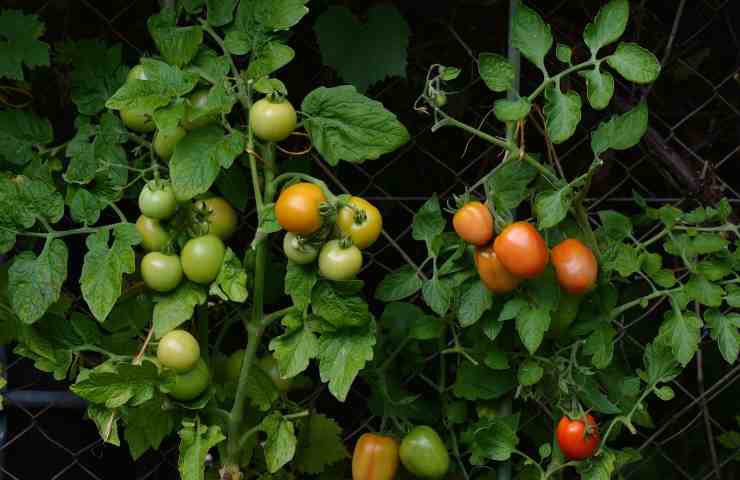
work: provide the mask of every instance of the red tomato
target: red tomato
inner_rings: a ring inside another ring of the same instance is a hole
[[[506,293],[515,289],[521,281],[521,278],[515,276],[507,270],[498,258],[491,245],[485,248],[477,248],[474,257],[477,270],[481,280],[489,290],[495,293]]]
[[[549,257],[547,246],[542,236],[531,224],[522,221],[513,223],[505,228],[496,238],[494,244],[494,251],[501,262],[513,275],[524,278],[534,278],[540,275],[546,268]]]
[[[399,462],[399,444],[394,438],[370,433],[365,433],[359,439],[354,449],[352,461],[352,476],[353,480],[394,480]]]
[[[591,249],[576,239],[568,239],[555,246],[552,250],[552,262],[555,269],[558,281],[561,287],[567,292],[574,295],[582,294],[592,289],[596,282],[598,274],[598,263]]]
[[[597,425],[594,419],[591,415],[587,415],[587,420],[590,426],[590,432],[587,433],[585,423],[581,420],[572,420],[566,416],[562,417],[558,424],[556,431],[556,437],[560,448],[563,453],[568,459],[581,460],[588,458],[593,455],[599,444],[600,438]]]
[[[466,204],[455,213],[453,217],[453,226],[458,236],[468,243],[478,246],[482,246],[488,243],[493,236],[494,230],[494,225],[493,218],[488,208],[482,202],[474,201]]]

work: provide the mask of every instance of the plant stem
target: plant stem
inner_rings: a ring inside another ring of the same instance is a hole
[[[614,319],[626,311],[636,306],[645,301],[647,301],[663,296],[668,296],[676,292],[680,291],[683,287],[678,287],[673,289],[657,291],[647,295],[631,301],[617,307],[612,310],[610,314],[610,318]]]
[[[555,83],[560,81],[560,79],[578,70],[584,69],[594,65],[598,65],[607,58],[602,59],[591,59],[582,63],[572,66],[555,75],[545,79],[527,98],[531,102],[544,91],[549,84]]]
[[[60,238],[74,235],[95,233],[102,230],[111,230],[120,225],[124,225],[125,223],[120,222],[118,223],[97,227],[83,227],[81,228],[63,231],[59,231],[53,230],[47,233],[17,231],[0,225],[0,229],[14,233],[19,236],[42,238]]]

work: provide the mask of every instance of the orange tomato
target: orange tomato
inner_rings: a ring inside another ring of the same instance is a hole
[[[591,249],[576,239],[568,239],[555,246],[552,250],[552,262],[554,266],[559,284],[565,291],[573,295],[582,294],[592,289],[596,282],[598,274],[598,263]]]
[[[493,236],[494,230],[494,225],[493,218],[488,208],[480,202],[476,201],[472,201],[467,203],[454,214],[453,219],[453,226],[458,236],[468,243],[478,246],[482,246],[488,243]]]
[[[395,438],[369,433],[365,433],[359,439],[355,447],[352,460],[352,476],[353,480],[390,480],[394,479],[399,463],[399,444]]]
[[[526,278],[534,278],[540,275],[545,269],[548,263],[549,255],[545,241],[539,232],[529,223],[521,221],[507,226],[496,238],[494,244],[494,251],[504,267],[517,277]]]
[[[491,245],[484,248],[477,248],[474,257],[476,266],[480,279],[489,290],[495,293],[506,293],[515,289],[521,281],[521,278],[515,276],[507,270],[498,258]]]
[[[322,222],[319,210],[320,204],[326,201],[325,195],[318,186],[312,183],[302,182],[291,185],[282,191],[275,206],[276,218],[281,227],[287,231],[303,236],[307,236],[317,231],[321,226]]]

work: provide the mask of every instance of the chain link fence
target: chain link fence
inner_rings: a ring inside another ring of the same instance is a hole
[[[595,178],[587,203],[592,222],[597,225],[596,210],[612,209],[634,214],[633,191],[654,206],[669,204],[683,208],[712,203],[725,195],[738,213],[740,182],[736,165],[740,155],[740,14],[731,1],[709,0],[655,2],[631,1],[632,21],[626,37],[652,50],[662,60],[663,72],[654,86],[644,88],[617,82],[613,111],[624,110],[647,97],[651,114],[650,130],[639,147],[611,156]],[[332,190],[362,195],[378,206],[385,219],[384,238],[370,249],[362,277],[373,286],[387,273],[406,263],[417,267],[425,257],[424,247],[410,237],[414,212],[435,192],[443,203],[480,179],[503,159],[499,151],[457,130],[445,129],[431,134],[432,118],[412,109],[431,63],[460,66],[468,82],[449,95],[448,111],[455,116],[501,135],[500,126],[489,115],[494,98],[476,76],[475,58],[480,51],[505,52],[507,47],[508,3],[500,0],[462,0],[454,2],[398,2],[412,30],[407,79],[389,79],[367,92],[397,114],[411,132],[412,140],[398,151],[376,161],[330,167],[312,153],[294,161],[325,179]],[[137,478],[155,480],[177,478],[176,444],[166,445],[134,464],[125,449],[103,445],[92,422],[83,421],[83,404],[45,376],[35,373],[29,362],[12,356],[1,359],[8,382],[5,409],[0,414],[0,480]],[[670,402],[650,404],[654,428],[642,428],[625,442],[641,451],[644,459],[628,469],[623,478],[732,479],[740,478],[740,451],[722,447],[717,440],[721,434],[737,429],[740,365],[728,367],[720,358],[713,342],[703,343],[693,361],[672,384],[677,396]],[[10,8],[34,9],[46,22],[49,41],[97,37],[126,45],[130,65],[150,48],[144,20],[157,9],[155,2],[31,1],[10,1]],[[296,61],[281,74],[295,103],[316,86],[340,83],[331,69],[315,69],[321,62],[310,17],[301,24],[291,43],[297,51]],[[583,0],[541,1],[529,1],[552,26],[557,41],[573,46],[575,56],[584,55],[581,30],[603,2]],[[619,323],[615,356],[638,351],[655,336],[664,303],[657,300],[642,312]],[[607,116],[585,107],[578,133],[549,158],[569,172],[583,171],[591,160],[588,132]],[[365,390],[359,379],[347,402],[353,406],[350,416],[325,391],[319,390],[323,410],[335,410],[350,443],[368,425],[378,422],[367,407]],[[543,120],[534,113],[527,124],[526,139],[529,151],[549,151],[541,132]],[[71,134],[71,121],[58,105],[43,105],[59,115],[54,121],[59,135]],[[528,92],[539,82],[539,73],[522,64],[521,89]],[[527,405],[528,423],[543,420],[552,414],[536,405]],[[574,77],[568,87],[583,93],[586,88]],[[244,225],[255,225],[255,211],[243,215]],[[659,226],[639,230],[640,236],[651,236]],[[64,77],[56,78],[61,93],[65,91]]]

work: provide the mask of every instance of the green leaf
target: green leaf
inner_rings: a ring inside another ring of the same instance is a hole
[[[31,111],[11,110],[2,110],[0,114],[0,161],[13,165],[25,165],[35,158],[35,145],[43,146],[53,141],[53,134],[52,127],[49,121],[41,118]]]
[[[312,291],[318,280],[318,275],[314,266],[310,265],[300,265],[293,262],[289,262],[287,268],[285,279],[285,293],[291,296],[294,304],[299,310],[304,311],[308,308],[311,300]]]
[[[270,340],[269,349],[274,352],[274,356],[278,363],[280,374],[282,378],[291,378],[302,372],[308,367],[310,360],[318,355],[319,351],[318,339],[312,330],[309,322],[304,322],[298,315],[290,314],[283,318],[282,323],[286,328],[285,333]]]
[[[323,63],[335,69],[346,82],[355,86],[359,91],[364,92],[372,85],[389,77],[396,76],[406,79],[407,53],[410,35],[410,28],[398,9],[391,4],[382,4],[371,7],[363,16],[366,20],[360,23],[348,7],[331,6],[317,18],[314,27],[320,48]]]
[[[567,214],[574,196],[574,192],[571,187],[567,186],[555,191],[544,191],[537,195],[534,205],[534,210],[538,220],[538,229],[547,229],[556,226],[565,218]]]
[[[736,308],[740,307],[740,286],[734,285],[728,285],[726,290],[727,294],[725,300],[730,307]]]
[[[36,15],[27,15],[19,10],[2,10],[0,14],[0,78],[4,77],[14,80],[24,81],[23,65],[30,69],[39,66],[46,66],[50,64],[48,44],[39,40],[45,29],[44,25]]]
[[[740,316],[736,314],[723,315],[720,311],[712,309],[705,312],[704,319],[710,330],[711,337],[717,342],[720,351],[724,359],[730,364],[734,364],[737,359],[740,348],[740,333],[738,329],[740,326]]]
[[[511,370],[503,370],[495,371],[481,365],[476,366],[465,362],[458,370],[457,377],[453,387],[453,392],[455,396],[471,401],[480,400],[490,400],[502,397],[514,389],[518,383]]]
[[[604,369],[611,363],[614,351],[614,339],[616,335],[616,331],[608,324],[603,324],[593,331],[587,339],[583,350],[584,354],[592,356],[592,364],[598,369]]]
[[[525,5],[521,4],[517,8],[514,16],[512,28],[512,45],[520,51],[522,55],[537,66],[540,70],[545,71],[544,58],[552,46],[553,40],[551,29],[535,11]]]
[[[445,66],[440,66],[440,79],[443,81],[450,81],[454,80],[458,78],[461,72],[460,68],[455,67]]]
[[[412,228],[412,236],[413,240],[430,242],[444,231],[446,221],[442,215],[437,195],[434,193],[425,203],[414,216]]]
[[[87,377],[71,386],[70,390],[79,396],[91,402],[104,405],[110,409],[118,408],[125,405],[134,406],[141,405],[154,398],[155,390],[159,382],[157,369],[152,363],[146,362],[139,366],[128,364],[120,364],[112,369],[106,364],[108,368],[92,370]]]
[[[130,80],[123,84],[106,103],[107,108],[117,110],[128,109],[136,112],[151,113],[157,108],[166,106],[173,98],[184,95],[192,90],[198,82],[198,77],[195,73],[182,71],[177,67],[158,60],[147,58],[142,58],[141,63],[148,80]]]
[[[598,213],[601,224],[599,231],[604,233],[605,236],[610,240],[614,242],[619,242],[631,236],[632,234],[632,223],[630,218],[618,212],[611,210],[607,210],[603,211],[599,211]]]
[[[506,57],[493,53],[481,53],[478,58],[478,64],[479,74],[489,89],[495,92],[504,92],[512,88],[515,76],[514,68]]]
[[[155,44],[166,61],[177,66],[182,67],[190,62],[196,55],[200,46],[203,42],[203,29],[199,26],[177,27],[177,16],[174,9],[166,8],[158,14],[150,16],[147,22],[148,30]]]
[[[484,362],[486,366],[493,370],[507,370],[510,368],[507,356],[505,352],[496,348],[494,345],[487,350]]]
[[[622,115],[616,115],[606,122],[601,123],[597,129],[592,133],[591,147],[595,154],[598,155],[609,149],[621,150],[625,150],[637,145],[647,130],[648,122],[648,110],[646,102],[641,102],[638,106]]]
[[[685,284],[685,290],[689,297],[697,302],[697,303],[711,307],[720,307],[724,295],[724,291],[721,286],[711,283],[707,278],[702,275],[695,275]]]
[[[56,380],[65,380],[72,362],[72,355],[70,351],[65,349],[51,336],[39,333],[36,328],[24,324],[16,323],[16,335],[18,343],[13,351],[16,355],[22,356],[31,359],[34,363],[34,367],[38,370],[51,373]],[[48,316],[52,319],[59,321],[59,317],[53,316]]]
[[[240,132],[225,134],[221,128],[216,126],[208,126],[191,131],[178,143],[170,162],[170,174],[174,191],[179,201],[191,199],[197,195],[208,191],[216,179],[222,167],[229,168],[235,158],[244,151],[246,139]]]
[[[635,83],[644,84],[650,83],[656,80],[661,70],[661,66],[656,56],[651,52],[634,43],[624,42],[619,44],[614,54],[607,58],[607,63],[626,79]]]
[[[589,408],[604,414],[611,415],[622,413],[620,408],[611,401],[601,390],[599,385],[592,376],[577,374],[574,379],[578,386],[577,391],[578,398]]]
[[[136,270],[135,255],[132,247],[140,243],[141,237],[134,224],[125,224],[117,226],[114,230],[115,239],[109,247],[110,234],[108,230],[101,230],[87,237],[86,244],[88,251],[85,256],[80,281],[83,296],[93,314],[98,321],[103,322],[112,309],[122,292],[123,275],[132,273]]]
[[[435,277],[424,283],[422,289],[422,295],[425,302],[437,315],[444,316],[448,311],[452,301],[453,291],[450,281],[447,279],[440,280],[439,278]]]
[[[623,34],[626,28],[629,17],[629,4],[627,0],[612,0],[602,7],[599,11],[593,22],[588,24],[584,30],[583,37],[593,56],[595,57],[601,48],[618,40]]]
[[[524,119],[528,116],[531,109],[531,102],[526,98],[520,98],[517,100],[509,100],[503,99],[497,100],[494,104],[494,113],[497,119],[503,122],[513,122]]]
[[[207,297],[205,289],[201,286],[191,282],[185,281],[180,284],[176,290],[166,295],[158,297],[157,302],[153,310],[152,320],[155,332],[155,338],[160,338],[169,332],[192,318],[195,310],[196,306],[205,304]]]
[[[279,41],[271,41],[263,44],[254,50],[252,54],[252,59],[245,73],[247,80],[256,80],[271,74],[291,62],[295,56],[295,50]]]
[[[126,81],[127,67],[122,62],[122,48],[120,43],[109,48],[103,41],[96,39],[84,39],[79,41],[68,40],[62,46],[62,51],[72,69],[70,73],[71,93],[71,98],[82,115],[95,115],[101,112],[105,107],[105,102]]]
[[[682,370],[680,365],[676,362],[669,346],[664,345],[660,342],[653,342],[646,347],[643,356],[643,362],[646,368],[646,381],[650,386],[654,386],[660,383],[668,382],[678,376]]]
[[[537,171],[534,167],[527,163],[522,161],[508,161],[503,163],[495,169],[488,179],[489,192],[491,192],[493,202],[497,210],[507,210],[516,208],[528,195],[528,191],[527,187],[534,179],[537,175]]]
[[[373,360],[373,348],[376,342],[376,323],[372,321],[360,328],[344,328],[322,334],[319,341],[319,352],[318,356],[320,376],[323,382],[329,382],[329,391],[340,401],[344,402],[355,377],[368,361]]]
[[[593,68],[595,69],[577,72],[586,80],[587,88],[587,98],[591,107],[597,110],[602,110],[606,108],[614,94],[615,85],[613,76],[608,72],[601,72],[598,67]]]
[[[658,337],[658,341],[664,345],[669,346],[672,350],[676,360],[685,367],[693,357],[698,348],[701,335],[702,320],[693,313],[687,312],[678,312],[671,310],[664,315],[664,320],[660,327]]]
[[[375,298],[383,302],[392,302],[404,299],[414,294],[420,290],[423,284],[422,280],[419,276],[416,269],[410,265],[405,265],[397,270],[386,275],[378,286],[375,292]]]
[[[192,62],[185,70],[196,74],[217,86],[228,73],[230,69],[230,64],[227,57],[224,54],[219,56],[216,52],[209,48],[202,46]],[[221,3],[227,3],[218,1]]]
[[[321,414],[314,414],[299,424],[298,448],[295,455],[294,464],[297,470],[306,474],[316,474],[324,472],[325,468],[348,457],[348,453],[342,439],[342,430],[336,421]]]
[[[246,389],[246,394],[252,404],[260,411],[269,411],[275,401],[277,401],[280,395],[275,384],[267,373],[260,368],[254,368],[250,373],[250,380],[247,384]]]
[[[603,451],[600,455],[591,458],[587,461],[581,462],[575,467],[580,475],[581,480],[610,480],[615,469],[615,463],[616,457],[609,451]]]
[[[41,318],[50,306],[60,298],[61,288],[67,276],[68,251],[64,241],[55,239],[48,242],[38,258],[30,250],[17,255],[8,271],[8,294],[13,310],[20,320],[27,324],[32,324]]]
[[[582,101],[578,93],[574,91],[570,91],[564,94],[561,90],[559,83],[555,83],[545,89],[545,102],[544,109],[546,124],[546,129],[552,143],[557,144],[563,143],[567,140],[574,134],[581,119],[581,111]]]
[[[211,449],[225,440],[226,438],[221,431],[220,427],[202,425],[198,420],[194,423],[191,421],[184,422],[182,427],[178,434],[180,438],[180,453],[178,463],[178,470],[182,480],[204,480],[205,461],[206,456]]]
[[[654,392],[657,397],[663,401],[669,401],[675,398],[675,393],[670,386],[665,385],[662,387],[654,389]]]
[[[294,426],[292,422],[283,418],[279,412],[275,412],[263,419],[259,426],[262,431],[268,436],[264,446],[265,452],[265,459],[269,473],[275,473],[286,464],[292,460],[295,454],[297,441],[294,431]]]
[[[372,315],[370,314],[368,305],[363,298],[353,293],[348,294],[340,289],[341,285],[336,282],[322,281],[313,289],[311,303],[313,312],[335,327],[355,327],[364,325],[372,321]]]
[[[87,417],[95,423],[101,438],[104,442],[116,446],[120,446],[120,441],[118,427],[118,415],[116,411],[109,409],[97,404],[89,404],[86,411]],[[133,452],[132,442],[126,440]],[[0,386],[2,386],[2,380],[0,380]]]
[[[370,99],[360,94],[351,85],[331,88],[321,87],[311,92],[304,98],[301,109],[306,116],[304,125],[310,136],[314,146],[330,165],[335,166],[341,159],[353,163],[361,163],[367,160],[374,160],[384,154],[392,152],[409,141],[410,137],[405,127],[399,122],[394,114],[385,109],[381,103]]]
[[[516,297],[506,302],[503,307],[500,314],[499,313],[498,321],[501,322],[517,318],[522,311],[529,306],[527,300],[521,297]]]
[[[523,386],[532,386],[539,382],[544,373],[544,369],[536,360],[530,359],[525,359],[520,365],[517,374],[519,384]]]
[[[515,451],[519,440],[514,430],[504,419],[494,418],[490,420],[485,420],[479,424],[473,426],[471,451],[472,449],[472,457],[480,461],[483,459],[488,459],[496,461],[507,461]],[[471,460],[472,464],[478,462]]]
[[[621,277],[626,278],[640,270],[641,264],[641,258],[640,253],[635,246],[627,244],[618,244],[615,248],[605,252],[604,259],[602,264],[605,271],[617,271]]]
[[[175,412],[171,410],[164,410],[160,399],[155,398],[137,407],[129,408],[125,417],[125,437],[133,459],[138,460],[148,449],[158,450],[162,442],[175,429]]]
[[[480,319],[484,312],[490,309],[493,304],[493,297],[491,293],[481,281],[477,279],[464,284],[459,302],[458,319],[463,328],[468,327],[474,324]]]
[[[209,290],[209,294],[219,297],[223,300],[242,303],[246,301],[248,295],[247,286],[247,274],[241,262],[236,256],[231,248],[227,247],[221,268],[216,279],[211,285]]]
[[[571,64],[572,58],[572,48],[566,45],[559,43],[556,46],[556,57],[561,63]]]
[[[390,326],[402,336],[420,340],[428,340],[440,338],[444,330],[444,325],[438,317],[430,315],[426,315],[422,309],[413,304],[402,302],[394,302],[386,305],[380,320],[380,324]]]
[[[529,307],[520,312],[516,319],[516,325],[517,331],[522,342],[530,354],[534,354],[539,347],[544,337],[544,333],[548,330],[550,323],[550,312],[540,307],[535,308]]]
[[[67,191],[67,204],[69,205],[72,218],[75,222],[84,224],[85,226],[95,224],[99,220],[101,209],[105,207],[105,204],[101,205],[101,201],[89,191],[83,188],[77,189],[70,185]]]
[[[216,27],[225,25],[232,22],[234,10],[239,0],[206,0],[207,10],[207,23]]]

